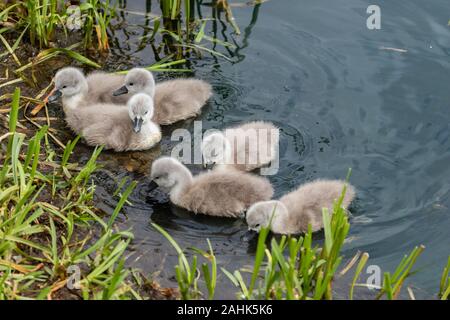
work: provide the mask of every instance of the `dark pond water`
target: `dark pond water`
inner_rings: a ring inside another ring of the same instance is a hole
[[[368,1],[357,0],[335,1],[272,0],[257,6],[233,7],[235,18],[242,31],[240,36],[235,35],[223,16],[207,24],[207,34],[236,44],[238,48],[226,49],[218,45],[215,49],[230,57],[231,61],[205,53],[201,59],[193,57],[188,60],[194,75],[213,83],[215,95],[200,117],[204,129],[223,128],[236,123],[257,119],[270,120],[281,127],[280,171],[270,178],[278,196],[304,182],[317,178],[344,178],[350,166],[353,170],[351,181],[358,190],[358,198],[353,208],[352,228],[344,252],[346,259],[351,258],[358,250],[370,252],[370,264],[379,265],[382,271],[392,271],[404,255],[417,245],[424,244],[426,249],[418,264],[420,271],[408,282],[421,289],[416,293],[419,297],[430,297],[436,294],[441,273],[450,252],[450,29],[447,25],[450,15],[450,3],[446,0],[408,0],[384,1],[381,6],[381,30],[368,30],[366,25]],[[252,263],[255,243],[245,237],[246,227],[244,221],[198,217],[171,206],[163,193],[147,193],[148,170],[154,157],[169,153],[175,142],[169,141],[173,128],[193,129],[193,121],[164,129],[165,136],[161,147],[149,152],[120,155],[108,153],[101,158],[108,166],[98,176],[99,188],[97,194],[101,206],[110,211],[117,202],[109,197],[116,186],[110,176],[119,179],[128,174],[126,166],[136,169],[131,176],[139,181],[138,189],[131,196],[132,205],[125,208],[126,216],[119,217],[121,228],[132,228],[136,237],[128,260],[129,264],[140,268],[146,273],[158,272],[162,284],[175,286],[173,265],[177,262],[175,252],[168,243],[149,223],[156,222],[165,228],[182,246],[206,248],[206,238],[210,239],[217,256],[219,265],[231,271]],[[158,2],[141,0],[122,3],[131,13],[121,14],[127,23],[114,33],[115,44],[107,66],[112,70],[153,64],[155,56],[151,46],[143,46],[140,39],[147,19],[141,14],[151,9],[159,13]],[[235,290],[224,275],[219,274],[218,297],[233,298]],[[211,17],[212,7],[199,4],[199,8],[203,17]],[[408,50],[404,52],[379,49],[389,47]],[[159,81],[171,75],[157,74]]]

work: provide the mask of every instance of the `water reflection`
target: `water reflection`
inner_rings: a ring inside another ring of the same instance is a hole
[[[179,29],[184,34],[187,30],[185,8],[183,4],[181,18],[174,20],[163,15],[164,10],[162,2],[156,1],[139,1],[131,3],[122,0],[118,2],[117,10],[118,16],[109,34],[114,44],[112,50],[116,59],[120,58],[124,67],[124,62],[133,63],[134,54],[144,51],[151,50],[155,62],[173,54],[176,59],[187,58],[186,66],[191,67],[192,60],[197,56],[209,55],[207,49],[219,54],[212,54],[210,58],[218,65],[224,58],[235,64],[245,59],[244,49],[248,47],[250,35],[257,21],[261,3],[253,4],[249,24],[245,27],[242,35],[237,35],[230,26],[223,9],[217,7],[216,1],[205,3],[201,0],[190,1],[189,29],[192,31],[194,25],[198,25],[206,21],[210,26],[211,35],[205,35],[209,42],[205,49],[186,47],[183,42],[177,40],[175,34],[179,34]],[[191,34],[189,38],[193,39],[195,35]],[[162,32],[162,37],[158,36]]]

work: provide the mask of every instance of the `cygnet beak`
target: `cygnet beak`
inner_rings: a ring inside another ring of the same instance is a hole
[[[143,123],[143,119],[141,118],[135,117],[133,121],[133,129],[135,133],[139,133],[141,130],[142,125]]]
[[[55,90],[48,98],[48,102],[50,103],[54,103],[55,102],[62,96],[62,92],[59,90]]]
[[[257,232],[249,227],[248,231],[244,234],[243,239],[243,240],[248,241],[249,241],[254,238],[258,235],[258,232]]]
[[[207,162],[209,163],[204,163],[204,165],[203,165],[206,170],[212,170],[214,167],[215,163],[211,163]]]
[[[122,86],[122,87],[113,92],[113,96],[117,96],[121,95],[129,93],[128,92],[128,90],[126,86]]]
[[[157,189],[159,185],[154,181],[152,180],[149,185],[149,192],[150,192],[156,189],[156,187]]]

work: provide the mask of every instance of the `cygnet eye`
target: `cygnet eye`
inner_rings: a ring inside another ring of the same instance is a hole
[[[255,227],[255,228],[259,228],[260,226],[260,224],[256,224]]]
[[[131,82],[130,81],[129,86],[133,86],[134,84],[135,83]]]
[[[68,87],[65,85],[62,86],[63,90],[64,89]]]

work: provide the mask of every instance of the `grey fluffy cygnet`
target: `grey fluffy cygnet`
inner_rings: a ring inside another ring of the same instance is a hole
[[[212,90],[211,85],[204,81],[196,79],[177,79],[175,80],[165,81],[156,85],[154,89],[155,112],[153,120],[157,123],[165,125],[171,124],[198,115],[206,102],[212,95]],[[127,95],[134,92],[140,92],[144,90],[150,90],[152,86],[150,79],[154,78],[150,71],[134,67],[126,76],[123,81],[123,86],[114,92],[115,96],[119,97],[124,94]]]
[[[229,128],[222,132],[215,132],[205,136],[202,142],[202,154],[205,167],[214,166],[218,169],[222,169],[230,167],[230,166],[243,171],[250,171],[267,165],[278,156],[279,134],[279,129],[270,122],[260,121],[254,121],[235,127]]]
[[[137,94],[130,99],[125,107],[120,105],[112,104],[102,104],[86,105],[83,94],[87,89],[84,79],[84,75],[76,69],[71,72],[56,76],[55,86],[57,94],[62,97],[66,123],[76,133],[81,135],[85,140],[87,144],[93,146],[104,145],[106,149],[112,149],[116,151],[139,150],[149,149],[161,140],[161,132],[159,126],[151,121],[153,110],[153,101],[151,97],[145,94]]]
[[[189,170],[179,161],[170,157],[161,157],[152,163],[151,176],[151,190],[158,187],[169,193],[171,202],[178,206],[186,209],[192,212],[197,213],[214,216],[231,217],[242,217],[247,208],[259,201],[270,200],[273,194],[273,189],[269,181],[264,178],[236,170],[216,171],[215,170],[193,176]]]
[[[89,90],[88,84],[84,75],[81,70],[71,67],[66,67],[58,71],[55,76],[55,88],[52,94],[47,100],[51,103],[62,97],[63,107],[75,108],[89,106],[97,101],[87,99],[90,98],[88,94]]]
[[[75,112],[71,115],[66,114],[66,122],[72,123],[89,118],[90,125],[83,127],[81,134],[88,144],[93,146],[104,145],[106,149],[112,149],[117,152],[135,150],[146,150],[151,148],[160,142],[162,136],[159,126],[151,120],[153,113],[153,102],[151,97],[142,93],[133,96],[127,103],[127,109],[116,105],[101,104],[92,109],[90,107],[88,112]]]
[[[322,209],[327,207],[330,213],[331,213],[335,201],[339,199],[346,184],[346,191],[342,206],[346,209],[354,199],[355,193],[354,187],[341,180],[318,180],[301,185],[298,189],[287,194],[278,200],[259,202],[252,205],[247,212],[246,218],[249,229],[260,232],[261,227],[268,227],[271,220],[270,228],[272,232],[280,234],[295,234],[307,232],[309,223],[312,227],[312,231],[317,231],[323,228]]]
[[[129,99],[135,94],[140,93],[144,93],[154,98],[155,96],[155,81],[152,73],[142,68],[132,68],[126,75],[118,74],[110,74],[102,72],[94,72],[88,75],[86,79],[89,87],[89,96],[97,102],[120,104],[126,104]]]

